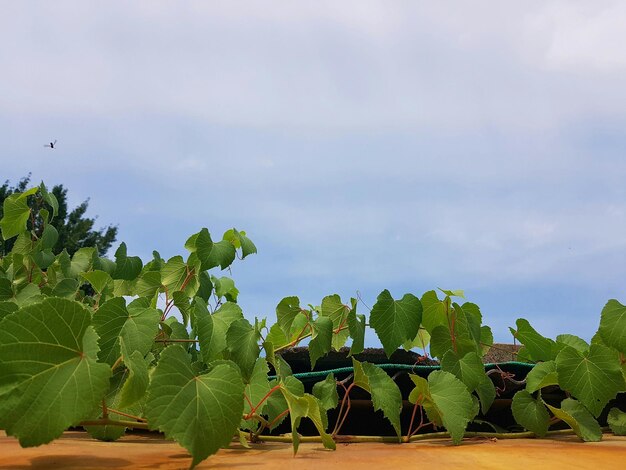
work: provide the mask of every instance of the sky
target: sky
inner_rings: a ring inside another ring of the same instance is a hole
[[[618,1],[439,2],[393,1],[105,2],[0,0],[0,142],[0,179],[15,182],[31,171],[33,181],[67,186],[71,205],[90,198],[89,211],[100,226],[119,225],[118,241],[126,241],[130,254],[149,260],[155,248],[164,258],[184,253],[184,241],[205,226],[216,239],[231,226],[247,232],[259,251],[231,269],[245,314],[275,320],[275,305],[285,296],[298,295],[303,304],[318,304],[325,295],[337,293],[346,301],[358,292],[370,308],[384,288],[396,298],[437,288],[465,290],[467,300],[478,304],[497,341],[511,342],[510,327],[522,316],[547,337],[568,332],[589,340],[597,328],[602,307],[611,297],[626,302],[626,48],[626,3]],[[55,150],[42,146],[57,138]]]

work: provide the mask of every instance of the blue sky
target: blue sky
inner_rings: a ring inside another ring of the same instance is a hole
[[[246,230],[260,252],[233,267],[233,276],[241,291],[240,302],[248,316],[274,316],[274,307],[283,296],[298,295],[304,303],[318,304],[326,294],[338,293],[347,299],[358,291],[369,306],[385,287],[396,297],[437,288],[464,289],[468,299],[479,304],[498,341],[511,340],[507,327],[523,316],[544,334],[574,333],[588,340],[597,328],[601,308],[610,297],[626,301],[626,188],[626,50],[626,5],[622,2],[370,2],[366,1],[276,2],[6,2],[0,2],[4,22],[0,34],[0,126],[2,178],[15,181],[30,171],[35,181],[65,184],[75,205],[90,196],[90,213],[102,224],[119,224],[119,240],[127,241],[129,252],[147,259],[154,248],[164,256],[183,254],[186,237],[206,226],[215,237],[230,227]],[[45,149],[42,144],[58,138],[58,149]]]

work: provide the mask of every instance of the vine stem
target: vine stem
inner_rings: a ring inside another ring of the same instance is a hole
[[[399,441],[398,437],[392,436],[370,436],[348,435],[337,435],[332,438],[339,443],[365,443],[369,442],[398,443]],[[526,432],[497,433],[493,432],[466,432],[463,438],[470,438],[474,437],[483,438],[510,439],[516,439],[533,438],[538,437],[535,433],[528,431]],[[441,438],[450,438],[449,432],[433,432],[413,435],[407,440],[411,442]],[[258,436],[257,440],[265,442],[292,442],[291,436],[282,435],[278,436]],[[576,433],[571,429],[566,429],[564,430],[548,431],[545,435],[550,436],[571,435]],[[320,436],[300,436],[300,442],[317,443],[323,442]],[[608,426],[601,429],[604,432],[608,431]]]
[[[258,409],[274,392],[280,388],[280,385],[276,385],[268,391],[264,397],[258,402],[256,406],[252,407],[249,413],[244,416],[243,419],[246,420],[252,418],[255,414]]]
[[[108,408],[108,413],[110,413],[126,417],[132,419],[134,419],[140,422],[146,422],[148,421],[144,418],[143,418],[125,413],[111,408]]]
[[[150,430],[148,423],[120,420],[115,420],[106,418],[108,419],[85,420],[79,423],[80,426],[103,426],[107,425],[114,426],[119,426],[129,428],[139,429]]]

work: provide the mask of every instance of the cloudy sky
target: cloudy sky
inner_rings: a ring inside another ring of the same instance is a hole
[[[369,307],[384,287],[396,297],[435,288],[464,289],[468,299],[478,304],[499,341],[511,341],[508,329],[522,315],[547,336],[568,332],[590,339],[597,326],[601,309],[609,297],[626,301],[626,33],[626,3],[618,1],[438,2],[399,1],[127,2],[41,2],[0,0],[0,142],[1,178],[15,181],[31,171],[34,180],[69,187],[71,204],[90,198],[90,211],[101,225],[119,224],[119,240],[128,242],[129,252],[149,259],[154,248],[166,257],[184,253],[185,238],[205,226],[217,238],[230,227],[246,230],[260,251],[232,268],[240,292],[240,302],[248,316],[274,316],[275,305],[283,296],[298,295],[304,303],[318,304],[324,295],[338,293],[347,299],[359,291]],[[54,152],[42,144],[58,138]]]

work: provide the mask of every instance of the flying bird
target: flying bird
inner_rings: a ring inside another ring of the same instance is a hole
[[[48,144],[44,145],[44,147],[48,147],[52,149],[54,149],[57,142],[56,138],[54,141],[55,142],[51,142]]]

